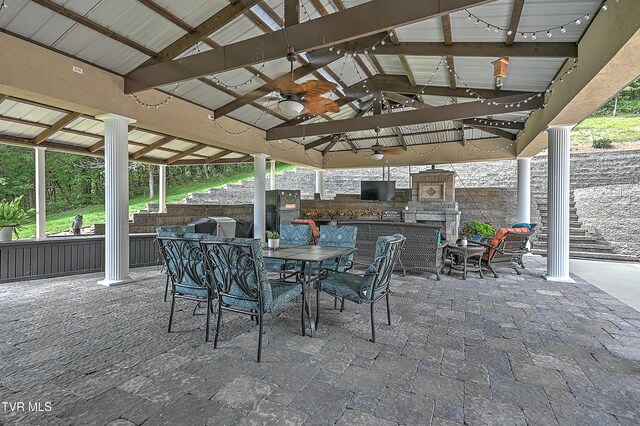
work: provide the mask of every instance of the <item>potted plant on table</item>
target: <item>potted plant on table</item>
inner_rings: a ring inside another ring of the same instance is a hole
[[[466,222],[463,226],[461,234],[463,239],[470,239],[479,242],[484,238],[495,234],[495,228],[491,225],[485,222],[477,220],[471,220],[473,221]]]
[[[268,248],[271,249],[278,249],[280,244],[280,234],[277,232],[267,232],[266,237],[267,235],[268,243]]]
[[[0,242],[11,241],[14,233],[18,238],[18,230],[29,221],[30,218],[34,211],[33,209],[26,210],[21,207],[22,196],[15,198],[12,202],[2,201],[0,203]]]

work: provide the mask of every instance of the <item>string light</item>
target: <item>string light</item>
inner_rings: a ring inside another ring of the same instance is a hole
[[[536,40],[539,33],[546,33],[547,37],[551,38],[553,35],[553,31],[558,30],[562,33],[566,33],[566,27],[572,25],[580,26],[582,24],[582,20],[589,21],[598,10],[605,11],[609,10],[605,3],[600,6],[596,7],[585,14],[578,17],[561,25],[554,26],[549,28],[538,29],[533,31],[520,31],[519,34],[524,39],[531,37],[532,40]],[[478,26],[483,25],[488,32],[492,29],[496,32],[504,32],[509,36],[513,35],[513,32],[507,28],[493,24],[483,19],[466,9],[458,12],[461,13],[467,13],[467,20],[471,21],[475,20],[475,25]]]
[[[154,103],[148,103],[142,100],[137,94],[133,93],[129,96],[135,100],[137,104],[148,109],[153,108],[158,108],[163,107],[169,104],[171,100],[175,97],[175,93],[180,86],[182,82],[178,82],[173,89],[168,92],[168,96],[160,102]],[[199,46],[200,43],[198,43],[191,49],[190,54],[200,53]],[[7,7],[4,3],[5,0],[2,0],[2,4],[0,6],[0,13],[3,7]]]
[[[5,1],[6,0],[2,0],[2,2],[0,4],[0,14],[1,14],[4,8],[8,8],[8,6]]]
[[[215,81],[215,82],[224,87],[235,91],[240,88],[246,85],[253,83],[254,78],[256,78],[256,74],[262,73],[265,68],[266,64],[264,61],[260,66],[255,72],[250,70],[253,74],[250,78],[243,82],[238,84],[228,84],[219,79],[216,75],[210,75],[209,77]]]
[[[375,51],[378,46],[382,45],[382,46],[386,45],[386,41],[393,37],[393,32],[388,33],[383,39],[369,46],[360,49],[352,50],[343,50],[339,48],[336,50],[336,54],[340,55],[343,51],[345,56],[355,57],[359,54],[363,54],[367,55],[371,52],[368,51]],[[328,48],[332,53],[336,47],[332,45]]]

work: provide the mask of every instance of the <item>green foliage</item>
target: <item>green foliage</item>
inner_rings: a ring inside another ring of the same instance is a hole
[[[635,115],[640,114],[640,79],[630,84],[618,93],[616,105],[616,97],[613,98],[596,111],[593,116],[597,117],[612,116],[615,108],[615,115]]]
[[[253,175],[252,168],[241,165],[244,167],[235,167],[235,165],[227,165],[228,170],[224,173],[224,167],[220,167],[223,171],[212,176],[210,180],[203,179],[178,183],[185,167],[168,167],[167,203],[179,202],[191,192],[203,192],[213,187],[221,187],[226,184],[236,182],[243,179],[250,179]],[[67,210],[52,212],[48,208],[46,228],[48,233],[55,233],[69,230],[69,225],[76,214],[83,214],[85,227],[96,223],[104,223],[105,218],[104,207],[104,197],[102,196],[99,204],[90,204],[79,206]],[[144,209],[150,201],[147,193],[130,197],[129,206],[129,214]],[[31,219],[31,223],[25,226],[21,234],[28,237],[35,235],[35,221]],[[293,170],[293,166],[277,163],[277,170]]]
[[[466,223],[463,226],[461,234],[466,237],[469,237],[473,235],[478,235],[482,237],[492,236],[495,232],[495,228],[491,225],[482,221],[474,220]]]
[[[613,142],[611,139],[607,138],[602,138],[597,140],[596,140],[592,143],[592,147],[594,148],[603,149],[608,149],[613,148]]]
[[[594,140],[605,138],[611,139],[618,145],[622,143],[640,141],[640,116],[635,117],[592,117],[585,120],[578,126],[572,130],[571,137],[572,144],[579,145],[587,145],[591,146]]]
[[[5,201],[0,201],[0,228],[5,227],[13,227],[16,235],[18,235],[17,231],[23,227],[29,220],[34,213],[34,209],[25,210],[21,205],[23,196],[20,196],[9,202]]]
[[[280,234],[277,232],[270,232],[272,231],[268,232],[267,231],[266,235],[268,239],[274,239],[276,240],[280,238]]]

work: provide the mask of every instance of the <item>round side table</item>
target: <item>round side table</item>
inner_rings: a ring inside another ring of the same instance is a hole
[[[485,247],[478,245],[469,244],[469,245],[465,247],[454,244],[449,244],[446,248],[445,258],[449,259],[451,263],[448,273],[449,276],[452,270],[463,271],[463,280],[466,280],[466,276],[467,272],[479,272],[480,278],[484,278],[481,266],[481,258],[485,251]],[[469,260],[477,257],[476,265],[477,267],[470,269]]]

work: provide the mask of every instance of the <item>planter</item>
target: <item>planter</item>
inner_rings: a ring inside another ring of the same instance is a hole
[[[280,239],[268,239],[268,248],[271,249],[278,249],[280,245]]]
[[[9,226],[10,227],[1,227],[0,230],[0,242],[5,242],[10,241],[12,240],[13,232],[13,227]]]

